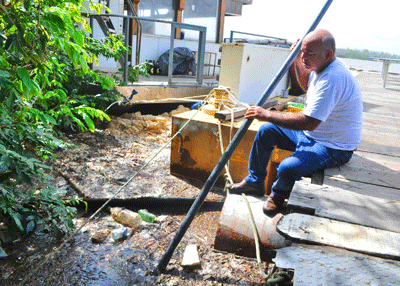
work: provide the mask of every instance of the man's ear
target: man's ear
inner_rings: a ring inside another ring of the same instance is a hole
[[[332,58],[334,54],[334,53],[332,49],[328,49],[326,52],[326,53],[325,57],[326,55],[326,60],[328,60]]]

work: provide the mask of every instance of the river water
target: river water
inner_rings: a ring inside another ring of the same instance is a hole
[[[353,68],[359,70],[367,71],[381,72],[382,71],[383,63],[379,61],[364,60],[354,59],[344,58],[340,58],[349,68]],[[396,63],[391,63],[389,67],[389,72],[398,73],[400,73],[400,64]]]

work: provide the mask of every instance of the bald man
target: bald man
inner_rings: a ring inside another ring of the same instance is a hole
[[[227,185],[231,193],[242,193],[261,196],[265,194],[264,183],[267,173],[266,168],[274,147],[295,152],[291,156],[282,161],[277,168],[277,181],[273,184],[271,194],[263,205],[263,212],[270,215],[283,209],[284,200],[288,198],[296,180],[300,180],[303,176],[308,176],[318,170],[341,165],[346,163],[351,159],[353,152],[361,142],[362,116],[362,96],[358,84],[346,66],[335,57],[335,40],[331,33],[323,29],[310,32],[303,40],[299,56],[304,67],[310,71],[305,108],[301,113],[287,113],[267,110],[257,106],[250,107],[244,117],[268,122],[261,127],[256,135],[249,158],[248,169],[249,173],[247,177],[239,183]]]

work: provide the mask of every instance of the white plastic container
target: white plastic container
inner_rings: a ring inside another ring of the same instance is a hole
[[[117,229],[112,231],[111,234],[112,238],[116,241],[125,239],[127,236],[127,228],[123,227],[124,228]]]
[[[267,45],[260,45],[245,43],[226,43],[222,45],[221,64],[219,82],[219,86],[230,87],[232,92],[238,96],[240,102],[247,103],[251,105],[257,103],[290,54],[290,49],[286,48],[278,47]],[[271,94],[270,98],[281,96],[288,86],[289,78],[288,73],[286,73]]]

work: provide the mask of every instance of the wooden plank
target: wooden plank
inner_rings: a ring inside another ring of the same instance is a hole
[[[332,246],[345,249],[381,257],[398,259],[400,256],[400,246],[398,242],[400,239],[400,234],[393,232],[348,223],[330,219],[317,217],[303,214],[293,213],[284,216],[277,222],[277,231],[286,237],[293,240]]]
[[[354,193],[371,196],[373,197],[391,200],[400,201],[400,191],[397,189],[385,187],[360,181],[351,181],[335,177],[324,177],[324,185],[330,186],[332,187],[341,188]]]
[[[394,136],[398,138],[400,135],[400,128],[398,123],[399,117],[390,116],[386,116],[381,114],[377,115],[377,114],[364,113],[363,116],[363,131],[375,131],[385,133],[385,138],[389,136],[390,137]]]
[[[339,167],[331,168],[325,170],[325,177],[333,177],[343,179],[350,181],[362,182],[371,184],[400,190],[400,157],[387,156],[382,154],[376,154],[356,151],[349,163]]]
[[[386,230],[400,233],[400,224],[397,222],[400,215],[400,201],[396,201],[388,199],[377,198],[365,195],[359,194],[346,190],[329,186],[321,186],[300,182],[296,182],[289,199],[288,208],[296,210],[303,210],[317,216],[335,219],[357,224]]]

